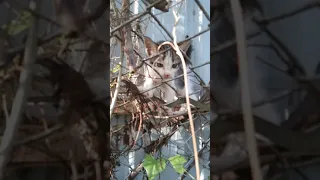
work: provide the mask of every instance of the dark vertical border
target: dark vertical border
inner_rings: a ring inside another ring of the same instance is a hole
[[[110,78],[110,64],[111,63],[106,63],[108,64],[107,70],[108,68],[109,72],[107,74],[108,85],[107,83],[108,91],[108,99],[107,97],[108,111],[106,112],[107,118],[108,120],[106,125],[107,127],[107,139],[106,143],[107,151],[106,156],[107,166],[106,170],[107,174],[107,179],[110,179],[111,165],[111,157],[110,138],[110,120],[111,122],[110,115],[110,105],[111,101],[110,94],[110,84],[109,86]],[[106,30],[108,35],[107,39],[108,47],[106,48],[107,52],[107,57],[109,61],[110,62],[110,58],[109,60],[110,54],[110,0],[104,0],[109,4],[106,10],[107,22],[106,22],[109,26]]]
[[[213,149],[214,145],[212,139],[213,139],[211,131],[213,128],[213,110],[214,104],[212,92],[212,79],[213,74],[212,70],[213,70],[212,66],[213,54],[212,56],[213,44],[213,39],[214,35],[212,31],[213,27],[213,15],[214,9],[213,7],[215,3],[211,1],[210,4],[210,41],[210,82],[209,80],[210,86],[210,161],[210,179],[213,179],[213,172],[211,167],[213,162],[212,161]],[[213,0],[215,1],[217,0]]]

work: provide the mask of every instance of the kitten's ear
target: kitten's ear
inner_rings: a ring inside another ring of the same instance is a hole
[[[188,40],[180,42],[179,41],[178,45],[182,51],[183,50],[185,52],[189,49],[192,43],[192,41],[191,40]]]
[[[147,55],[150,56],[154,54],[157,54],[158,50],[157,51],[158,45],[154,42],[150,39],[151,38],[145,36],[144,38],[144,42]]]

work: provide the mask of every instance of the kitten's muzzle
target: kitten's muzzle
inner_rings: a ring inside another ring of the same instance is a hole
[[[170,75],[168,74],[164,74],[164,78],[167,79],[171,78],[170,77]]]

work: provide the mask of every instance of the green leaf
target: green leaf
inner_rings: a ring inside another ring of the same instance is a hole
[[[8,24],[2,25],[2,28],[5,30],[7,30],[8,35],[12,35],[13,36],[20,33],[21,32],[25,31],[30,25],[30,21],[31,13],[30,13],[26,11],[22,11],[19,15],[17,19],[11,20],[12,21]]]
[[[116,67],[112,69],[112,72],[115,73],[120,70],[120,66],[121,67],[118,63]]]
[[[171,164],[176,172],[180,174],[183,174],[185,172],[184,163],[188,161],[184,158],[184,157],[180,155],[176,155],[176,156],[171,157],[168,159]]]
[[[147,154],[144,159],[143,163],[143,167],[145,168],[149,179],[152,180],[157,176],[164,170],[166,166],[166,162],[165,160],[161,158],[157,160],[152,157],[151,155]]]

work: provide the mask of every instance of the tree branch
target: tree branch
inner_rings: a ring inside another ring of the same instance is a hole
[[[13,102],[11,114],[10,119],[6,125],[6,126],[0,147],[0,179],[3,179],[6,166],[9,160],[10,155],[12,150],[14,138],[15,138],[18,127],[21,121],[24,110],[25,105],[28,97],[32,79],[31,73],[33,68],[33,65],[36,59],[37,47],[38,21],[37,17],[33,16],[31,22],[31,26],[29,30],[29,34],[25,51],[24,61],[25,65],[24,64],[24,69],[21,73],[20,78],[20,84]],[[29,5],[31,10],[39,10],[39,5],[40,7],[39,1],[31,1]]]
[[[262,180],[262,175],[260,167],[260,160],[259,160],[257,148],[255,136],[255,129],[252,114],[251,100],[250,96],[249,81],[248,64],[247,59],[245,31],[244,30],[243,14],[241,6],[239,0],[230,0],[232,14],[234,19],[236,35],[238,56],[240,77],[241,89],[241,95],[242,109],[244,116],[244,121],[246,141],[249,157],[251,168],[252,178],[256,180]]]

